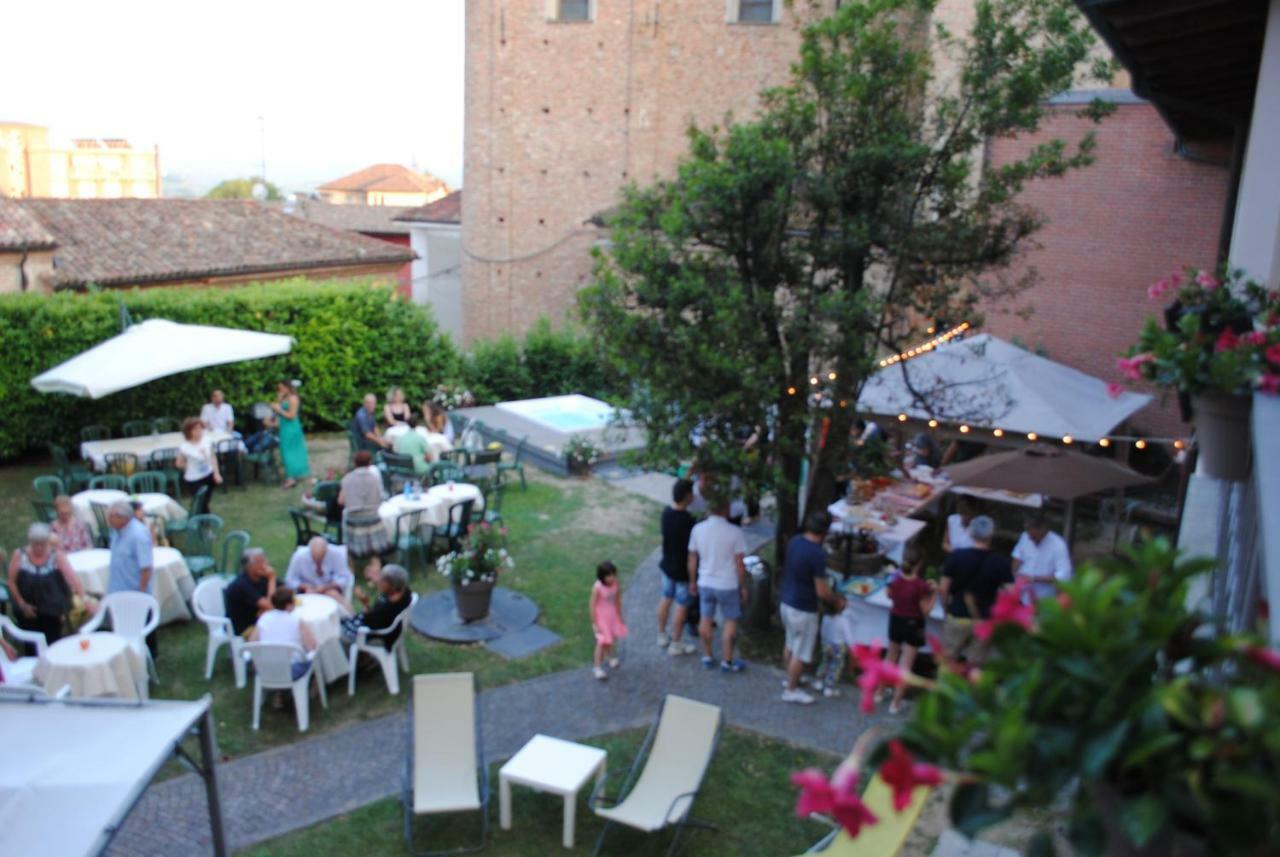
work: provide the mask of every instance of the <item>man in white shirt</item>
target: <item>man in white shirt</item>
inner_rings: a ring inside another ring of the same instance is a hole
[[[968,530],[970,522],[979,514],[976,501],[966,495],[961,495],[957,503],[956,512],[948,516],[942,546],[945,554],[957,550],[975,547],[974,542]]]
[[[200,420],[208,430],[230,433],[234,430],[234,410],[225,400],[222,390],[213,390],[209,401],[203,405],[200,414]]]
[[[702,665],[710,670],[714,665],[712,654],[712,625],[718,607],[723,625],[721,671],[726,672],[740,672],[745,666],[744,662],[734,657],[734,644],[742,607],[747,597],[745,564],[746,542],[741,528],[727,521],[729,502],[716,497],[708,518],[692,528],[688,545],[689,594],[699,598],[701,616],[699,634],[703,650]]]
[[[1049,530],[1047,520],[1042,512],[1034,512],[1026,517],[1025,530],[1012,551],[1012,563],[1014,573],[1030,582],[1033,596],[1036,600],[1046,597],[1052,597],[1057,591],[1056,582],[1070,580],[1073,572],[1069,549],[1065,540],[1059,535]]]
[[[330,545],[324,538],[318,536],[311,539],[308,545],[296,549],[287,568],[285,585],[299,592],[327,595],[335,599],[349,611],[345,593],[355,579],[348,566],[346,549],[342,547]]]

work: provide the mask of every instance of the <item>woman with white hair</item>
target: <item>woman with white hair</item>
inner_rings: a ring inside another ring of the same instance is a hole
[[[73,606],[73,597],[83,597],[84,590],[63,552],[52,547],[52,532],[46,523],[33,523],[28,530],[26,547],[15,550],[8,569],[8,582],[19,626],[23,629],[43,633],[49,644],[63,637],[64,623]]]

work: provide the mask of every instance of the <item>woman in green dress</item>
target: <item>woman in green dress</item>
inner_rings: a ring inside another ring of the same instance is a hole
[[[281,381],[278,385],[278,401],[270,406],[278,416],[278,437],[282,461],[287,479],[282,486],[288,488],[295,486],[298,479],[309,475],[309,464],[305,440],[299,417],[300,401],[293,382]]]

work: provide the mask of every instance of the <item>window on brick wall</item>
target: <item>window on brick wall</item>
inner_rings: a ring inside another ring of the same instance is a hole
[[[563,22],[588,22],[594,19],[594,0],[550,0],[548,12],[550,19]]]
[[[777,5],[782,0],[731,0],[731,6],[736,5],[736,15],[731,15],[730,20],[741,23],[767,24],[776,22]],[[735,11],[731,7],[731,12]]]

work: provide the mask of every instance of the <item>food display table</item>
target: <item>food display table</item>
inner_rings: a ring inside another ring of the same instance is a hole
[[[96,441],[86,441],[80,445],[81,457],[87,462],[91,462],[93,468],[100,471],[105,469],[105,456],[114,453],[130,453],[136,456],[140,467],[145,467],[154,451],[165,449],[177,449],[186,440],[180,431],[160,434],[155,434]],[[216,431],[206,431],[204,436],[215,448],[220,441],[232,438],[231,433]]]
[[[93,489],[79,492],[71,497],[74,514],[85,522],[94,536],[98,536],[98,523],[93,511],[93,505],[109,505],[117,501],[131,499],[131,495],[123,491],[112,489]],[[159,517],[166,522],[185,519],[188,513],[177,501],[163,493],[143,493],[136,496],[143,506],[144,512],[149,516]]]
[[[892,604],[886,586],[882,586],[870,595],[862,597],[846,592],[846,608],[840,617],[848,645],[860,644],[865,645],[876,643],[888,646],[888,622]],[[944,613],[941,600],[937,599],[926,621],[926,634],[941,636]],[[930,651],[927,644],[921,651]]]
[[[604,750],[540,734],[536,735],[499,770],[500,808],[500,823],[503,830],[511,829],[511,784],[515,784],[561,796],[564,801],[563,844],[565,848],[573,848],[574,842],[577,796],[582,786],[594,775],[597,785],[605,780],[607,755]]]
[[[195,583],[181,553],[173,548],[155,547],[153,551],[153,593],[161,608],[160,624],[189,620],[192,614],[187,606],[194,589]],[[99,596],[106,592],[109,581],[110,550],[95,548],[68,553],[68,561],[88,593]]]
[[[850,505],[846,500],[840,499],[827,508],[833,519],[831,531],[836,534],[849,534],[859,530],[864,530],[874,534],[885,557],[896,563],[902,563],[906,545],[928,525],[924,521],[902,517],[890,518],[882,512],[867,504]]]
[[[337,601],[326,595],[304,593],[296,596],[294,611],[302,624],[308,628],[316,642],[315,665],[326,685],[349,674],[349,663],[341,644],[341,620],[346,613]]]
[[[113,697],[125,700],[147,699],[147,671],[143,659],[123,637],[110,632],[95,632],[90,634],[65,637],[49,646],[35,667],[34,676],[51,695],[64,686],[68,686],[72,697]]]

